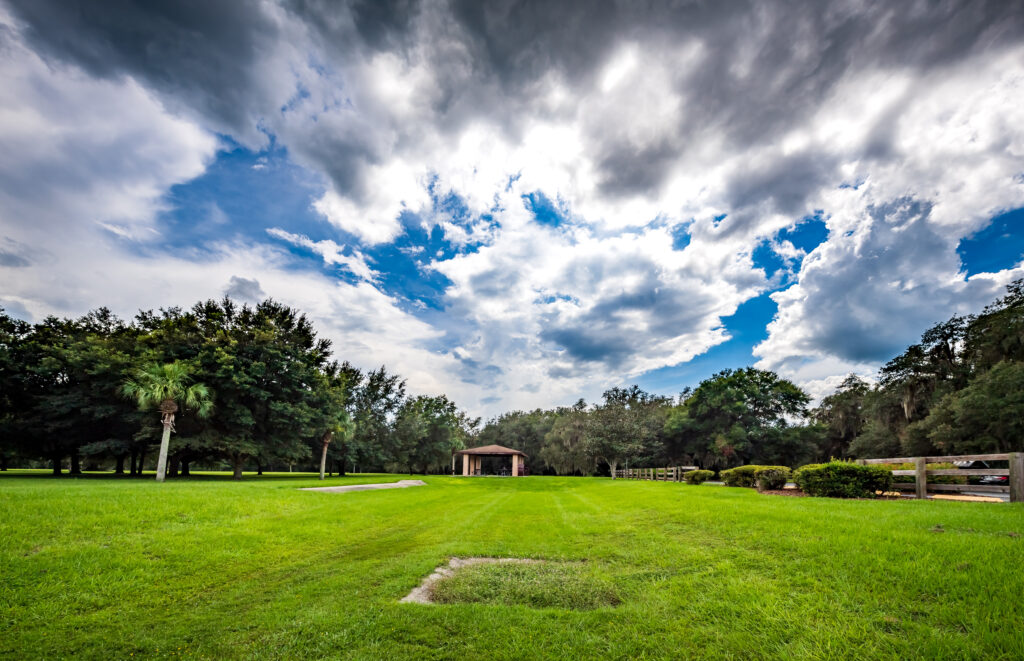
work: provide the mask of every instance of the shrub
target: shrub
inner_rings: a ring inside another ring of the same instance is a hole
[[[937,484],[967,484],[968,480],[967,476],[960,476],[953,475],[949,476],[927,476],[928,483]],[[879,464],[888,470],[915,470],[915,465],[912,463],[902,463],[898,464]],[[955,464],[947,462],[943,463],[927,464],[927,470],[940,469],[954,469],[958,468]],[[901,476],[900,482],[911,482],[914,480],[913,476]]]
[[[752,464],[748,466],[741,466],[721,472],[722,480],[726,486],[735,487],[754,487],[758,486],[758,471],[773,471],[784,472],[785,476],[780,487],[785,485],[785,481],[790,478],[790,469],[783,466],[760,466],[756,464]],[[777,475],[772,483],[777,483],[778,477]]]
[[[720,475],[722,480],[727,486],[748,487],[756,487],[758,482],[757,475],[757,471],[770,469],[776,470],[786,471],[786,480],[789,476],[789,468],[782,466],[745,465],[722,471]],[[785,479],[781,484],[785,485]]]
[[[689,484],[698,485],[710,479],[714,476],[714,472],[709,470],[691,470],[683,474],[684,481]]]
[[[720,471],[720,477],[726,486],[741,487],[752,487],[756,484],[754,473],[759,466],[755,465],[745,465],[726,470]]]
[[[807,465],[799,468],[794,475],[797,486],[809,495],[816,496],[847,498],[874,498],[877,491],[886,491],[891,488],[892,475],[889,469],[876,465],[863,465],[838,461],[833,461],[828,463]]]
[[[754,475],[758,490],[776,490],[784,488],[791,475],[791,471],[788,467],[782,466],[761,466],[754,471]]]

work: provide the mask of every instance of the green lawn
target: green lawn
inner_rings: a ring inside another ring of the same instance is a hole
[[[759,495],[750,489],[577,478],[484,479],[427,477],[427,487],[337,494],[298,491],[295,487],[323,484],[312,478],[280,475],[235,482],[209,477],[158,484],[150,480],[0,476],[0,658],[356,658],[362,659],[833,658],[1024,659],[1024,508],[1020,505],[947,502],[844,501]],[[447,591],[457,603],[438,605],[398,604],[399,599],[450,556],[507,556],[554,560],[546,565],[517,565],[512,575],[483,569]],[[361,476],[327,480],[327,484],[387,481],[409,476]],[[543,586],[561,594],[548,599]]]

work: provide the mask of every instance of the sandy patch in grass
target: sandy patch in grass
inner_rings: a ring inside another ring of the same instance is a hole
[[[416,486],[426,486],[425,482],[421,480],[402,480],[392,483],[365,484],[340,486],[300,488],[300,490],[334,493],[370,490],[404,488]]]
[[[400,600],[400,603],[434,604],[432,588],[435,584],[443,579],[454,575],[457,570],[467,566],[483,564],[504,564],[508,563],[527,564],[537,563],[542,561],[525,558],[508,558],[476,557],[462,558],[454,557],[446,564],[438,567],[417,587],[412,590],[407,596]]]

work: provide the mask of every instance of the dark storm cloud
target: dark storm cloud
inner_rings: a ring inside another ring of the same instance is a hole
[[[250,133],[255,89],[259,74],[255,67],[258,52],[269,47],[278,34],[275,26],[254,2],[211,2],[207,0],[81,0],[74,2],[59,0],[12,0],[10,4],[18,18],[27,25],[26,37],[37,51],[48,57],[69,61],[100,77],[135,76],[162,93],[173,105],[190,107],[215,123],[218,128],[242,134]]]
[[[714,301],[711,295],[668,286],[658,278],[658,266],[637,260],[630,263],[629,268],[632,273],[647,271],[646,278],[614,295],[603,298],[583,314],[566,319],[552,314],[545,317],[540,337],[562,349],[575,361],[607,364],[611,368],[619,368],[638,354],[646,354],[647,343],[699,332],[707,323],[708,310],[714,308]],[[645,328],[630,330],[630,317],[640,317],[646,320]],[[613,279],[623,273],[620,269],[607,275]]]
[[[404,58],[425,57],[438,83],[434,94],[423,102],[424,120],[437,129],[455,131],[481,117],[500,123],[514,136],[524,115],[532,111],[532,85],[553,71],[576,93],[590,88],[614,51],[628,41],[671,57],[671,48],[690,39],[704,45],[698,65],[680,73],[674,85],[684,104],[676,123],[652,144],[639,145],[608,135],[603,125],[588,130],[588,144],[604,194],[615,197],[652,194],[663,185],[673,159],[683,157],[695,138],[713,131],[734,147],[769,143],[812,113],[847,71],[869,68],[925,70],[959,61],[972,52],[997,49],[1024,36],[1024,3],[1001,0],[959,0],[904,2],[753,2],[501,1],[455,0],[447,5],[422,4],[414,0],[360,1],[339,4],[313,0],[292,0],[284,4],[285,13],[320,38],[302,47],[320,51],[309,55],[328,68],[362,52],[392,51]],[[281,112],[266,96],[260,61],[278,40],[287,38],[279,21],[256,3],[226,3],[195,0],[132,2],[128,0],[10,0],[34,47],[48,57],[70,61],[99,76],[133,75],[160,92],[172,106],[186,106],[206,117],[216,128],[252,138],[265,120]],[[347,137],[328,139],[326,128],[309,127],[291,136],[302,159],[326,174],[340,192],[360,200],[366,185],[362,170],[416,137],[397,126],[386,141],[371,137],[376,127],[359,127]],[[736,190],[748,202],[762,193],[793,209],[806,192],[786,179],[782,192],[747,185]],[[880,130],[868,146],[872,156],[886,154],[888,136]]]
[[[224,291],[225,295],[234,299],[245,302],[258,302],[266,296],[257,279],[248,279],[237,276],[231,276],[230,281]]]
[[[32,263],[23,256],[6,251],[0,250],[0,266],[4,267],[15,268],[27,267]]]
[[[26,245],[9,237],[5,236],[0,239],[0,267],[15,268],[24,268],[32,265],[35,260],[30,258],[33,249]]]
[[[734,210],[720,223],[720,236],[746,230],[757,224],[766,213],[776,213],[797,217],[805,215],[808,211],[806,204],[808,196],[826,186],[835,179],[834,171],[839,161],[834,155],[815,152],[804,152],[797,154],[768,160],[758,165],[739,169],[726,184],[726,194]]]
[[[369,47],[375,50],[400,50],[405,46],[414,18],[418,15],[421,3],[417,0],[356,0],[345,4],[332,0],[285,0],[284,5],[291,13],[303,17],[311,24],[317,26],[325,33],[337,36],[339,31],[343,30],[350,35],[348,47],[352,47],[352,38],[356,36]],[[349,33],[353,28],[356,34]]]
[[[1024,31],[1024,4],[998,0],[888,3],[834,2],[611,2],[466,2],[455,2],[453,14],[463,26],[478,63],[500,81],[508,97],[525,93],[532,82],[549,71],[557,71],[577,89],[590,85],[613,51],[624,42],[635,41],[664,52],[686,39],[695,39],[706,47],[698,68],[676,81],[678,90],[689,100],[681,114],[679,125],[654,148],[624,144],[599,147],[598,166],[605,192],[612,195],[647,194],[660,187],[667,173],[665,150],[684,154],[688,140],[712,130],[742,147],[773,141],[788,127],[798,124],[816,107],[848,69],[871,67],[925,69],[959,60],[972,51],[997,47],[1020,38]]]

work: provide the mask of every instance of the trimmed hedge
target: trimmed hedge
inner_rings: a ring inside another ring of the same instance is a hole
[[[683,478],[687,484],[699,485],[710,479],[714,476],[714,472],[709,470],[699,470],[693,470],[683,473]]]
[[[758,468],[754,473],[757,485],[758,491],[769,490],[778,490],[784,488],[791,475],[791,471],[788,467],[780,466],[767,466]]]
[[[789,468],[784,466],[745,465],[730,469],[721,471],[720,476],[726,486],[745,487],[751,488],[757,486],[757,476],[756,474],[758,470],[777,469],[787,471],[787,479]]]
[[[794,479],[798,487],[811,496],[846,498],[874,498],[879,491],[883,492],[891,489],[892,475],[889,469],[876,465],[863,465],[838,461],[833,461],[828,463],[807,465],[795,470]]]

